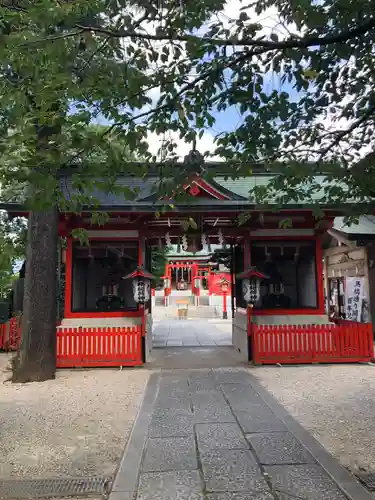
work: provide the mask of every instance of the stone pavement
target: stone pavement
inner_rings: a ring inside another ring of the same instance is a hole
[[[186,346],[190,347],[199,346],[228,346],[232,345],[232,321],[230,320],[201,319],[199,320],[159,320],[154,321],[153,330],[153,348],[164,347],[179,347]]]
[[[373,497],[314,440],[270,395],[247,371],[239,369],[167,371],[151,375],[142,406],[117,474],[109,500],[347,500],[369,500]]]

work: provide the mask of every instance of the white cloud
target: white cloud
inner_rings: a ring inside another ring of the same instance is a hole
[[[166,136],[157,134],[153,132],[148,134],[147,139],[149,146],[149,151],[161,158],[159,151],[163,144],[163,141],[168,140],[173,140],[177,145],[175,151],[180,160],[181,160],[191,151],[192,147],[191,143],[188,143],[182,139],[180,139],[178,133],[172,132],[168,133]],[[207,132],[203,135],[201,139],[197,138],[196,148],[202,155],[206,152],[210,152],[209,160],[214,161],[220,161],[220,157],[213,155],[216,147],[214,141],[214,136]]]

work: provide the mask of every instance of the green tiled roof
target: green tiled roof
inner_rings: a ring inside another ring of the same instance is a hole
[[[248,200],[252,198],[250,192],[257,187],[266,187],[275,176],[269,175],[256,174],[251,176],[234,179],[225,178],[220,176],[214,178],[214,180],[218,185],[235,194]],[[325,192],[325,188],[329,187],[330,185],[325,176],[321,175],[317,176],[314,176],[314,189],[308,184],[295,187],[306,193],[306,202],[318,202],[326,196]],[[282,196],[283,192],[279,192],[278,195]],[[290,199],[289,203],[293,203],[294,201]],[[302,200],[295,200],[301,203]],[[345,184],[341,187],[345,188]],[[272,201],[272,199],[267,201]]]
[[[228,200],[217,200],[209,197],[201,197],[194,200],[183,201],[181,205],[192,205],[188,201],[204,206],[233,206],[237,204],[243,206],[256,204],[255,195],[250,193],[257,187],[267,187],[277,174],[255,172],[251,175],[234,179],[223,174],[213,177],[213,181],[207,180],[212,186],[228,196]],[[139,178],[127,176],[120,176],[117,180],[117,186],[135,190],[135,197],[130,199],[125,197],[124,193],[110,193],[101,191],[98,186],[93,192],[88,192],[87,196],[98,202],[101,207],[106,208],[117,207],[121,208],[141,206],[152,208],[152,204],[161,204],[158,190],[159,178],[153,173],[144,178]],[[294,187],[296,195],[293,200],[289,191],[285,201],[281,200],[283,205],[312,205],[318,203],[322,205],[333,206],[342,204],[335,200],[334,190],[337,185],[330,185],[325,175],[317,175],[312,178],[312,183],[306,182]],[[68,200],[80,191],[73,187],[71,175],[66,175],[61,178],[61,189],[63,194]],[[270,188],[264,201],[267,204],[275,204],[277,198],[287,194],[279,190],[276,196],[274,191]],[[333,188],[329,196],[324,192],[327,187]],[[347,200],[348,204],[355,200]],[[22,199],[16,201],[22,204]],[[345,188],[345,184],[339,187]]]

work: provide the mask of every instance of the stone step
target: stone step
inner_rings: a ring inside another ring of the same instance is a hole
[[[198,306],[198,307],[189,304],[187,318],[217,318],[216,308],[208,306]],[[167,307],[155,305],[152,311],[152,314],[155,319],[159,318],[163,318],[176,319],[178,316],[177,307],[172,305]]]

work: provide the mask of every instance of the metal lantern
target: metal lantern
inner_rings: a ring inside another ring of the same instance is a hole
[[[139,304],[143,304],[147,303],[150,299],[151,293],[151,280],[156,279],[153,275],[147,271],[142,267],[137,267],[135,271],[123,277],[123,279],[132,279],[133,291],[133,295],[135,302]]]
[[[260,284],[262,280],[267,279],[267,276],[260,272],[256,270],[255,266],[254,266],[241,273],[236,276],[238,279],[242,280],[242,289],[243,297],[246,303],[253,305],[259,300],[260,296]]]

